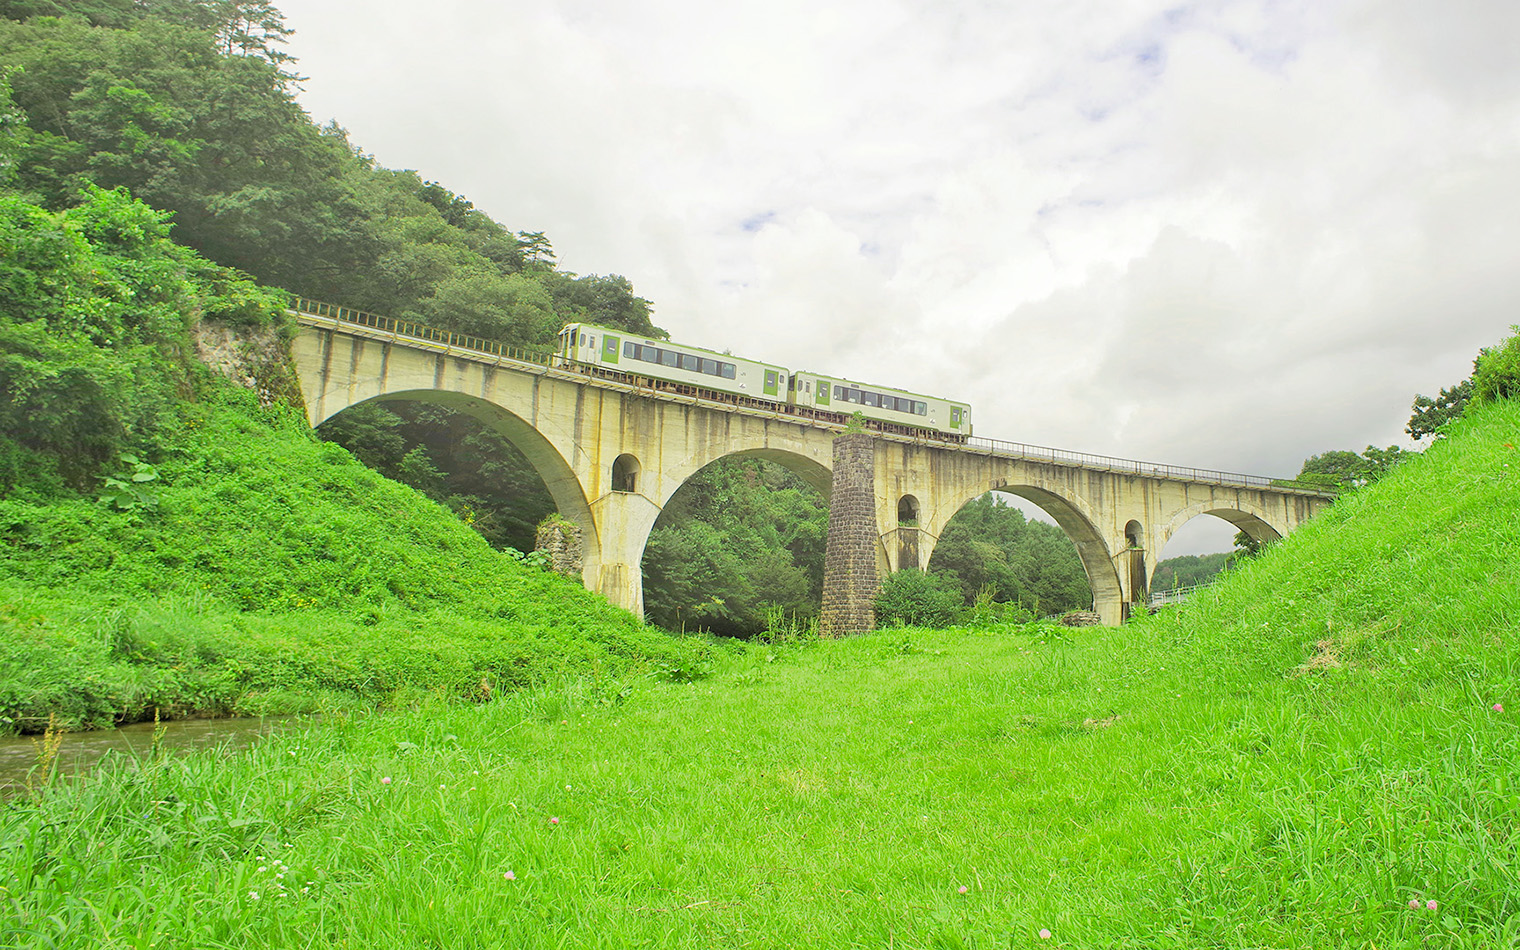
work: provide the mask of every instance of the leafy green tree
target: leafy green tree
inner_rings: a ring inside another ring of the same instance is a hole
[[[1513,335],[1498,346],[1484,349],[1477,359],[1472,380],[1472,403],[1479,404],[1520,396],[1520,326],[1511,326]]]
[[[1211,582],[1215,576],[1228,567],[1231,553],[1226,551],[1202,555],[1183,555],[1163,560],[1156,565],[1151,584],[1152,589],[1159,591],[1190,587]],[[1238,547],[1241,534],[1237,534],[1236,543]]]
[[[53,473],[79,491],[88,490],[101,468],[122,450],[148,448],[157,432],[179,426],[178,409],[183,392],[195,392],[197,372],[178,341],[184,337],[184,313],[203,312],[213,319],[232,309],[239,319],[269,323],[282,318],[283,299],[199,259],[168,239],[167,217],[119,191],[90,190],[82,203],[63,212],[50,212],[13,195],[0,195],[0,336],[0,489]]]
[[[1442,388],[1435,399],[1417,393],[1412,405],[1413,412],[1405,431],[1416,441],[1427,435],[1440,439],[1442,427],[1453,420],[1460,417],[1472,393],[1472,379],[1468,378],[1450,387]]]
[[[953,625],[961,613],[962,601],[959,583],[954,577],[942,572],[931,572],[910,568],[894,572],[883,581],[874,600],[878,626],[912,626],[928,628],[943,628]]]
[[[1086,574],[1074,545],[1057,526],[1026,520],[1019,509],[1008,504],[998,493],[989,493],[965,505],[947,525],[934,550],[929,567],[955,577],[961,586],[963,603],[971,604],[984,587],[995,589],[997,601],[1019,603],[1037,614],[1090,607],[1092,597]]]
[[[1304,483],[1322,485],[1340,490],[1349,490],[1367,485],[1381,478],[1409,454],[1395,445],[1382,449],[1370,445],[1360,454],[1347,450],[1334,450],[1310,457],[1304,463],[1296,480]]]
[[[706,628],[723,635],[749,637],[764,629],[767,608],[778,608],[800,620],[816,614],[821,593],[823,557],[827,533],[827,509],[818,493],[780,465],[755,459],[729,458],[712,463],[694,475],[669,501],[649,537],[642,564],[647,618],[670,629]]]

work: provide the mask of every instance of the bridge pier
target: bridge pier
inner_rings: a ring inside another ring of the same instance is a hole
[[[612,491],[601,496],[590,507],[597,526],[595,537],[599,545],[598,558],[588,560],[583,577],[586,586],[603,594],[611,603],[643,618],[642,556],[645,543],[662,508],[645,495],[635,492]]]
[[[829,521],[819,625],[822,636],[835,637],[868,632],[875,627],[874,599],[878,588],[877,557],[878,537],[875,480],[875,439],[870,433],[849,433],[833,439],[833,476],[829,508]]]

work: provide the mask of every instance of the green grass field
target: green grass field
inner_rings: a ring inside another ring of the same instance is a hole
[[[1487,948],[1520,946],[1520,530],[1520,404],[1509,402],[1464,421],[1450,439],[1337,506],[1192,605],[1117,629],[894,630],[840,642],[759,645],[716,657],[712,676],[682,684],[654,675],[578,676],[476,705],[440,700],[415,711],[331,721],[230,757],[201,754],[128,764],[88,780],[65,780],[0,812],[0,931],[8,945],[34,947],[647,947]]]

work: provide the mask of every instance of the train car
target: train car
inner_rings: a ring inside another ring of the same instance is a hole
[[[561,332],[557,352],[565,361],[614,373],[663,380],[782,406],[789,401],[791,380],[789,372],[783,367],[744,359],[696,347],[648,338],[618,330],[589,324],[568,324]]]
[[[647,338],[620,330],[584,323],[568,324],[560,333],[557,353],[566,365],[609,375],[646,378],[698,388],[719,395],[801,410],[800,414],[841,423],[856,411],[889,431],[917,434],[926,430],[951,439],[963,439],[971,435],[970,407],[966,404],[811,372],[790,373],[785,367],[740,358],[697,347]]]
[[[964,439],[972,434],[970,408],[967,404],[875,385],[861,383],[808,371],[798,371],[792,377],[792,399],[795,405],[850,415],[858,411],[866,418],[897,428],[917,431],[926,429],[953,438]]]

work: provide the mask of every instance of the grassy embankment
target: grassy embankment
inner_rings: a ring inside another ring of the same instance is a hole
[[[337,721],[230,758],[192,754],[63,785],[5,811],[0,843],[9,942],[31,946],[706,947],[1510,947],[1520,945],[1520,721],[1520,554],[1515,526],[1520,519],[1520,403],[1490,407],[1379,484],[1353,495],[1195,603],[1120,630],[893,631],[841,642],[750,648],[695,684],[645,683],[615,697],[577,684],[379,718]]]
[[[161,435],[155,508],[119,511],[86,497],[18,492],[0,502],[0,727],[39,732],[53,714],[64,728],[104,726],[162,715],[283,713],[324,709],[406,705],[429,693],[471,700],[581,674],[613,681],[630,672],[664,671],[678,679],[702,666],[713,647],[701,639],[681,640],[645,626],[576,583],[518,563],[490,548],[475,532],[421,494],[369,472],[340,447],[314,440],[298,410],[259,407],[252,392],[208,383],[208,397],[181,406],[180,430]]]

